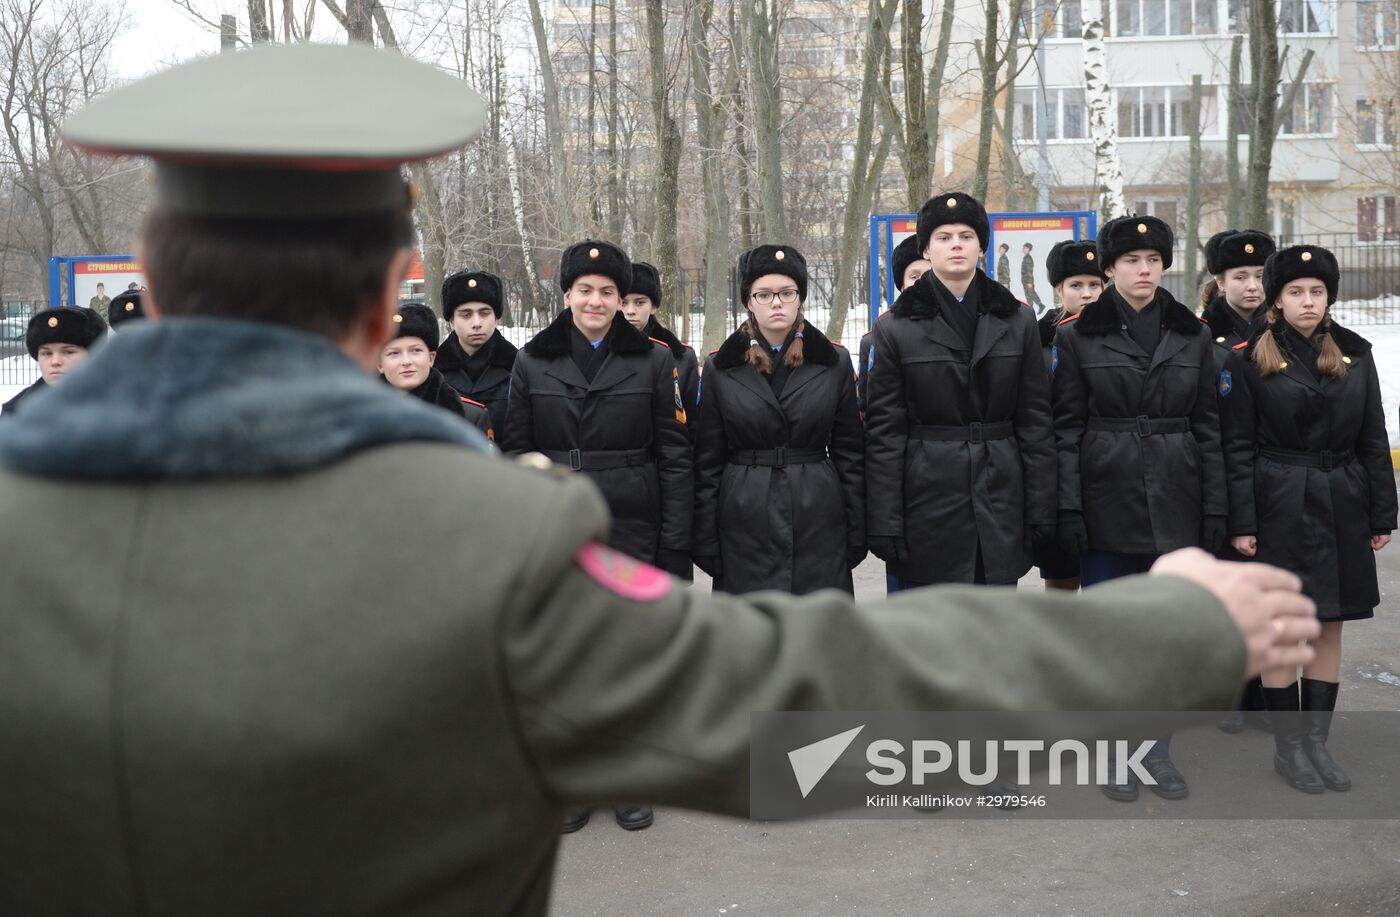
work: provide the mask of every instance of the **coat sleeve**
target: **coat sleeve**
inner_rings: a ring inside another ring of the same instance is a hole
[[[533,434],[529,363],[523,354],[517,356],[511,373],[504,431],[500,431],[502,451],[516,455],[536,450]]]
[[[862,547],[866,545],[864,454],[865,444],[864,432],[856,404],[855,381],[852,373],[847,370],[850,364],[848,351],[838,347],[838,371],[841,378],[835,413],[832,423],[829,450],[840,481],[845,504],[847,524],[846,544],[852,547]]]
[[[710,381],[701,390],[697,422],[695,462],[695,508],[694,513],[693,552],[694,556],[713,556],[719,554],[717,516],[720,484],[727,458],[728,448],[721,402],[721,374],[710,358],[703,376]]]
[[[653,350],[654,384],[652,401],[653,411],[653,438],[660,489],[661,521],[660,548],[686,552],[691,550],[694,497],[694,463],[680,383],[679,371],[669,349],[658,343]]]
[[[867,388],[869,368],[869,358],[872,345],[872,337],[870,332],[861,338],[858,348],[858,361],[856,381],[856,397],[857,407],[863,420],[868,410],[867,393]]]
[[[1212,342],[1205,326],[1201,326],[1196,345],[1200,359],[1197,392],[1191,416],[1191,430],[1199,448],[1201,461],[1202,516],[1228,516],[1228,508],[1217,392],[1218,376]]]
[[[1088,412],[1088,391],[1081,373],[1076,345],[1077,336],[1072,330],[1063,327],[1058,330],[1053,344],[1052,409],[1054,421],[1057,462],[1057,492],[1058,510],[1082,512],[1082,486],[1080,472],[1080,446],[1086,429]]]
[[[1046,710],[1103,710],[1121,712],[1124,726],[1142,709],[1221,710],[1234,702],[1245,667],[1244,642],[1222,605],[1203,588],[1179,578],[1134,576],[1068,596],[974,587],[925,588],[864,604],[834,589],[799,598],[771,591],[743,597],[692,590],[640,564],[633,565],[587,542],[603,516],[595,497],[567,485],[546,518],[534,520],[533,551],[498,610],[494,633],[516,734],[542,787],[566,805],[628,800],[743,816],[749,811],[750,717],[753,710],[977,710],[1010,712],[1027,739],[1048,738]]]
[[[694,425],[695,421],[691,419],[698,413],[699,401],[699,382],[698,359],[696,353],[693,349],[687,348],[678,363],[683,401],[687,415],[688,433],[693,436],[695,432]]]
[[[1389,444],[1377,371],[1372,350],[1371,359],[1366,360],[1366,402],[1361,429],[1358,436],[1356,450],[1367,471],[1370,487],[1370,522],[1372,533],[1393,532],[1397,527],[1397,495]]]
[[[1228,532],[1231,537],[1258,534],[1254,483],[1256,456],[1255,374],[1242,355],[1233,351],[1226,357],[1223,372],[1229,372],[1230,387],[1218,397],[1228,504]]]
[[[866,428],[866,469],[867,537],[905,537],[903,480],[908,430],[907,408],[902,367],[890,328],[894,321],[877,322],[871,333],[872,363],[868,370]]]
[[[1054,525],[1056,521],[1057,497],[1056,451],[1050,401],[1050,382],[1045,370],[1044,357],[1038,327],[1034,321],[1023,321],[1022,360],[1015,421],[1015,428],[1021,459],[1025,498],[1025,525]]]

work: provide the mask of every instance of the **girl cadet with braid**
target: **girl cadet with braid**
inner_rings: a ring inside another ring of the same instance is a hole
[[[803,594],[831,587],[853,592],[851,570],[866,556],[862,431],[849,352],[829,340],[802,315],[809,281],[804,257],[790,246],[762,245],[740,256],[741,295],[749,310],[748,319],[707,360],[700,393],[694,552],[696,564],[714,577],[716,588],[733,593],[772,590]]]
[[[1380,600],[1374,554],[1386,546],[1397,523],[1397,500],[1377,372],[1370,342],[1333,321],[1330,310],[1337,297],[1339,274],[1336,258],[1325,247],[1295,246],[1276,252],[1264,265],[1265,325],[1230,355],[1219,380],[1230,505],[1230,530],[1234,547],[1245,556],[1287,569],[1299,576],[1322,624],[1314,661],[1301,669],[1263,671],[1264,701],[1273,715],[1275,738],[1274,770],[1295,788],[1308,793],[1349,790],[1352,781],[1325,746],[1339,690],[1343,622],[1371,618]]]

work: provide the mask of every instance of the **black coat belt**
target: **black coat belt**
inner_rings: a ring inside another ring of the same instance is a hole
[[[907,436],[911,439],[929,441],[981,443],[988,441],[1012,438],[1015,433],[1014,423],[1010,421],[998,421],[996,422],[974,422],[966,426],[954,425],[910,425]]]
[[[1357,458],[1352,450],[1339,451],[1325,450],[1318,452],[1311,452],[1268,447],[1259,447],[1259,456],[1281,463],[1296,466],[1311,467],[1327,470],[1348,465]]]
[[[1087,429],[1091,430],[1117,432],[1131,432],[1143,436],[1157,435],[1169,433],[1184,433],[1190,429],[1190,419],[1185,417],[1149,417],[1144,414],[1133,418],[1090,417],[1087,422]]]
[[[727,460],[729,464],[758,466],[781,467],[791,464],[804,464],[824,461],[829,458],[827,448],[800,448],[778,447],[773,449],[755,450],[730,450]]]
[[[618,450],[597,450],[583,451],[576,448],[567,451],[541,450],[543,454],[555,463],[566,465],[576,471],[598,471],[646,465],[654,461],[652,450],[648,449]]]

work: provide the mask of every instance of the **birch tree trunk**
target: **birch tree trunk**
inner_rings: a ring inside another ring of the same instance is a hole
[[[1089,125],[1095,153],[1096,172],[1101,198],[1100,211],[1105,220],[1127,214],[1122,166],[1117,143],[1117,132],[1107,71],[1107,61],[1102,14],[1093,2],[1085,6],[1085,20],[1083,24],[1085,92],[1089,116]]]
[[[710,40],[714,0],[691,0],[688,25],[692,94],[696,111],[698,150],[701,161],[702,190],[705,224],[703,301],[704,305],[703,352],[718,348],[726,335],[726,321],[730,254],[729,201],[723,168],[724,110],[712,88],[711,72],[713,63]]]
[[[519,152],[511,114],[508,108],[503,112],[502,125],[506,145],[507,171],[515,227],[520,241],[522,264],[526,280],[524,285],[525,299],[523,305],[527,314],[532,316],[538,312],[541,303],[538,286],[538,272],[536,267],[530,232],[527,227],[522,186],[520,178]]]

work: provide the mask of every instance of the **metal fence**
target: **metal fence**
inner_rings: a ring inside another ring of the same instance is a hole
[[[30,318],[36,311],[47,308],[47,302],[8,302],[0,306],[0,388],[7,392],[10,388],[29,385],[39,377],[37,363],[29,357],[24,341],[24,332]]]

